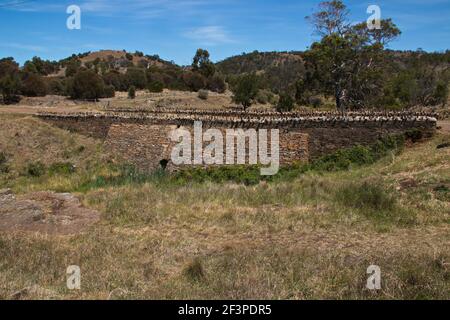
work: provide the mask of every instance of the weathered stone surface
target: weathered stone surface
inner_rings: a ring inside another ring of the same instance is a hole
[[[44,233],[49,234],[74,234],[82,231],[100,220],[100,214],[94,210],[84,208],[76,197],[70,194],[60,194],[49,192],[37,192],[31,194],[16,196],[11,193],[0,194],[0,231],[27,231]]]
[[[386,135],[402,133],[414,129],[420,129],[427,137],[435,132],[437,125],[436,115],[432,114],[400,112],[353,112],[343,116],[335,112],[308,113],[297,112],[280,114],[272,112],[259,113],[253,112],[199,110],[172,110],[171,109],[133,112],[119,112],[72,114],[38,114],[41,118],[62,128],[103,139],[108,148],[126,160],[144,170],[151,170],[159,167],[161,161],[170,160],[172,147],[176,144],[170,139],[170,132],[180,126],[192,131],[195,121],[202,121],[204,131],[211,127],[223,132],[227,129],[280,129],[280,164],[284,165],[311,160],[340,149],[350,147],[358,144],[367,145]],[[169,162],[169,169],[174,169]]]

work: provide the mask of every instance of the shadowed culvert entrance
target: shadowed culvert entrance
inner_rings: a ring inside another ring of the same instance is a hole
[[[164,159],[159,162],[160,166],[161,169],[165,171],[166,170],[169,163],[169,160],[165,159]]]

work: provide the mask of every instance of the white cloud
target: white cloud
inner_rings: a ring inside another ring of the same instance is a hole
[[[203,26],[205,27],[200,27],[192,29],[184,33],[185,37],[195,41],[203,45],[209,45],[209,46],[222,44],[231,43],[235,42],[229,35],[227,31],[221,26]]]
[[[131,0],[127,1],[117,0],[86,0],[80,4],[83,13],[85,12],[97,15],[112,16],[126,15],[138,19],[152,18],[161,16],[167,12],[177,12],[185,14],[204,4],[208,4],[208,1],[202,0]]]
[[[31,45],[18,43],[9,43],[5,44],[2,44],[0,45],[1,47],[12,48],[26,51],[39,52],[46,52],[47,50],[46,48],[39,46],[35,45]]]
[[[121,0],[84,0],[77,3],[81,9],[83,13],[99,16],[106,16],[123,17],[139,19],[159,17],[168,12],[183,14],[195,14],[201,6],[211,4],[208,0],[129,0],[125,1]],[[24,12],[65,12],[67,6],[74,4],[72,0],[60,0],[59,3],[52,3],[41,1],[28,1],[14,0],[18,3],[5,9]]]

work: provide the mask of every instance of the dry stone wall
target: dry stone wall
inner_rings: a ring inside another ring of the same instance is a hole
[[[386,135],[402,133],[412,130],[420,130],[427,136],[431,136],[436,130],[436,118],[432,115],[405,113],[358,113],[348,114],[344,117],[336,113],[291,113],[287,114],[267,113],[263,116],[250,113],[237,116],[226,111],[213,112],[207,111],[195,111],[175,113],[171,111],[161,112],[117,112],[62,114],[42,113],[37,116],[61,128],[104,140],[107,149],[143,170],[156,169],[168,159],[168,168],[174,170],[179,169],[170,162],[172,150],[176,143],[171,140],[171,132],[178,128],[184,128],[192,132],[195,121],[201,121],[204,131],[210,128],[220,129],[225,138],[227,129],[280,129],[280,164],[284,165],[300,162],[305,162],[340,149],[360,144],[367,145]]]

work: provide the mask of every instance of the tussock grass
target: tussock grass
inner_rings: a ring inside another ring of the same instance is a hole
[[[185,172],[176,178],[160,173],[150,175],[137,172],[133,167],[118,164],[103,151],[99,142],[53,128],[33,118],[5,118],[6,127],[0,128],[0,145],[10,172],[0,173],[0,188],[10,186],[19,194],[37,190],[50,190],[76,193],[87,207],[99,210],[102,214],[102,221],[84,233],[68,237],[52,237],[36,234],[0,233],[0,298],[9,299],[13,293],[35,285],[45,290],[30,291],[20,298],[117,299],[449,299],[450,203],[446,200],[450,178],[449,149],[436,149],[448,136],[437,136],[433,140],[401,149],[397,142],[379,144],[370,148],[349,149],[319,160],[310,166],[299,165],[282,172],[278,178],[271,181],[254,180],[253,169],[235,168],[211,172],[213,177],[202,178],[206,172]],[[367,266],[377,264],[382,268],[382,291],[372,292],[365,290]],[[66,268],[70,265],[80,265],[82,274],[82,291],[66,290]],[[43,176],[31,176],[24,174],[27,164],[41,161],[45,168]],[[21,137],[18,141],[27,148],[20,149],[13,138],[17,131]],[[245,180],[234,179],[244,173]]]
[[[7,298],[9,294],[36,283],[43,288],[55,292],[56,297],[78,299],[82,298],[147,299],[352,299],[448,299],[450,273],[445,263],[450,257],[447,252],[431,252],[422,247],[388,251],[360,249],[356,252],[348,249],[319,251],[314,248],[287,248],[280,244],[255,248],[231,246],[220,251],[204,252],[197,256],[187,248],[187,243],[158,239],[147,234],[131,234],[125,239],[120,232],[103,229],[71,240],[63,239],[57,242],[39,237],[25,240],[17,236],[2,236],[1,254],[4,258],[3,264],[11,266],[0,273],[0,298]],[[77,264],[81,266],[82,278],[82,290],[77,292],[65,290],[65,270],[68,264]],[[365,287],[367,278],[366,269],[373,264],[380,265],[382,272],[382,291],[369,292]]]

